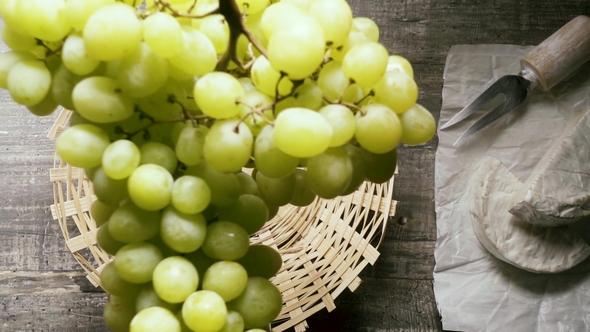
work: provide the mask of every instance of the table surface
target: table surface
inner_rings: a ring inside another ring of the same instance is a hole
[[[49,169],[53,166],[54,143],[45,137],[56,116],[36,118],[10,100],[9,95],[4,90],[0,94],[0,285],[0,331],[108,331],[101,316],[106,295],[87,282],[83,271],[66,248],[58,224],[52,219],[49,207],[53,200],[52,187],[49,181]],[[398,218],[389,224],[386,237],[380,248],[381,255],[376,264],[368,267],[360,274],[363,282],[354,293],[347,291],[335,300],[337,308],[333,312],[320,311],[309,319],[310,331],[442,331],[442,326],[433,291],[434,250],[436,238],[436,218],[434,208],[434,165],[437,142],[436,136],[430,143],[420,146],[399,148],[399,174],[396,179],[394,197],[400,204]],[[365,16],[374,19],[381,29],[381,41],[391,53],[403,55],[412,62],[420,91],[419,102],[438,117],[442,101],[443,72],[447,50],[453,44],[501,44],[536,45],[572,18],[580,14],[590,15],[590,2],[586,0],[496,0],[492,1],[466,0],[349,0],[355,16]]]

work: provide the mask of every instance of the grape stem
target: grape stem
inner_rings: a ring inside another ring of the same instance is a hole
[[[326,97],[327,96],[322,96],[323,100],[330,104],[339,104],[347,107],[357,111],[361,111],[362,113],[362,108],[356,104],[342,101],[333,101]]]

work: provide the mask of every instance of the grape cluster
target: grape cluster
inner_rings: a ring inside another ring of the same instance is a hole
[[[11,50],[0,54],[0,87],[8,90],[13,100],[39,116],[49,115],[61,106],[73,111],[69,127],[56,140],[56,152],[70,166],[84,168],[97,196],[90,213],[98,225],[97,244],[115,258],[101,270],[101,284],[110,296],[104,310],[105,323],[115,331],[260,331],[267,328],[283,309],[280,291],[269,280],[282,268],[281,256],[271,247],[250,244],[249,237],[261,229],[283,205],[307,206],[319,197],[328,199],[353,193],[364,181],[383,183],[392,177],[397,163],[396,147],[400,144],[422,144],[434,137],[435,118],[417,102],[418,90],[409,61],[398,55],[391,55],[379,42],[379,28],[370,18],[354,17],[346,0],[98,0],[2,0],[0,12],[5,21],[1,37]]]

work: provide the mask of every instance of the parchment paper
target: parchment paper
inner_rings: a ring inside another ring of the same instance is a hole
[[[475,115],[453,127],[438,132],[439,142],[435,165],[435,206],[437,217],[437,240],[435,249],[434,290],[444,329],[456,331],[590,331],[590,262],[585,262],[573,269],[560,274],[546,275],[526,272],[501,261],[490,255],[479,242],[474,234],[468,212],[468,184],[472,173],[484,155],[489,154],[499,159],[524,182],[545,151],[571,117],[590,106],[590,64],[586,64],[574,74],[547,93],[534,90],[521,107],[475,135],[457,149],[451,145],[479,116]],[[444,123],[496,80],[506,74],[516,74],[520,71],[519,58],[533,48],[511,45],[456,45],[448,53],[444,74],[443,101],[439,125]],[[574,225],[587,234],[590,220]]]

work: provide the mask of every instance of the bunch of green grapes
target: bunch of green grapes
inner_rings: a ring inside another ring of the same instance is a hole
[[[250,245],[249,236],[261,229],[283,205],[307,206],[319,198],[329,199],[353,193],[365,181],[382,183],[392,178],[397,161],[398,144],[424,144],[435,134],[435,122],[430,112],[417,103],[418,93],[411,64],[404,57],[390,54],[379,42],[379,28],[370,18],[354,17],[346,0],[154,0],[2,0],[0,14],[5,21],[1,37],[10,50],[0,54],[0,87],[8,90],[13,100],[39,116],[47,116],[62,107],[73,111],[69,127],[57,138],[56,151],[61,159],[72,166],[84,168],[97,196],[90,212],[99,226],[97,241],[115,259],[101,270],[101,285],[111,295],[104,311],[105,321],[115,331],[171,331],[222,332],[266,329],[282,310],[280,291],[269,280],[281,269],[282,258],[272,247]]]

